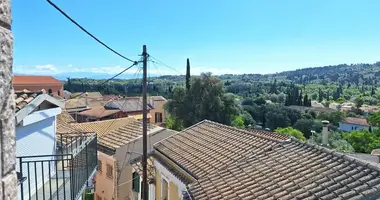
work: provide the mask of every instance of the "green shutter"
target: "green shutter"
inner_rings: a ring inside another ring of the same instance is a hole
[[[134,172],[133,175],[133,182],[132,187],[133,191],[138,192],[136,193],[140,192],[140,177],[138,173]]]

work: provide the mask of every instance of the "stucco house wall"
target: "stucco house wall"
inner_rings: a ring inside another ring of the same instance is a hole
[[[152,122],[150,123],[156,123],[156,114],[154,113],[162,113],[162,122],[157,122],[157,124],[159,124],[165,122],[165,114],[164,105],[165,105],[167,101],[165,100],[166,101],[160,100],[161,101],[153,100],[152,99],[153,105],[152,103],[153,108],[154,109],[150,110],[151,117],[152,116],[150,121]]]
[[[115,161],[114,157],[106,154],[102,152],[98,151],[98,161],[99,159],[98,166],[98,171],[96,174],[96,189],[95,198],[100,197],[105,200],[112,200],[113,196],[116,200],[115,186],[116,180],[117,182],[117,177]],[[107,176],[107,164],[108,164],[112,165],[113,169],[113,173],[114,173],[112,178],[108,177]]]
[[[155,199],[158,200],[163,200],[162,197],[162,181],[165,180],[169,183],[169,199],[172,200],[181,200],[183,196],[183,191],[186,191],[186,185],[169,171],[162,165],[158,161],[154,160],[154,164],[156,171],[156,176],[155,195]]]
[[[339,129],[343,131],[350,132],[357,130],[361,130],[366,129],[364,130],[369,130],[369,126],[365,126],[356,124],[352,124],[340,122],[339,125]]]

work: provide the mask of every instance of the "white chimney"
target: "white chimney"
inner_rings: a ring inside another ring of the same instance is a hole
[[[328,137],[329,133],[328,129],[329,121],[325,120],[322,121],[323,126],[322,135],[322,145],[327,146],[328,146]]]

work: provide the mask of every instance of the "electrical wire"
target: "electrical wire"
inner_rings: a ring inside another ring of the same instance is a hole
[[[139,62],[136,62],[134,63],[130,66],[120,72],[112,77],[106,80],[99,84],[98,88],[99,86],[99,90],[101,86],[105,86],[103,85],[114,79],[126,71],[132,68],[133,66],[138,65]],[[74,97],[68,98],[71,99],[81,96],[87,92],[82,92],[78,95],[77,95]]]
[[[55,4],[49,0],[45,0],[69,20],[73,23],[88,35],[98,42],[99,43],[117,55],[131,62],[135,63],[138,61],[133,61],[133,60],[124,56],[115,50],[110,47],[106,44],[100,40],[88,31],[73,19],[68,15],[61,9]]]
[[[174,68],[166,64],[154,57],[150,55],[148,56],[152,58],[155,59],[150,61],[153,62],[160,63],[160,64],[165,66],[174,71],[177,73],[180,73],[178,74],[183,75],[181,72]]]
[[[108,130],[113,124],[115,120],[113,121],[112,121],[108,128],[105,130]],[[106,110],[105,108],[102,113],[98,115],[98,117],[102,116]],[[140,70],[139,66],[137,70],[134,75],[135,77],[136,75],[141,69]],[[121,107],[122,108],[123,108],[126,102],[126,101],[125,99]]]

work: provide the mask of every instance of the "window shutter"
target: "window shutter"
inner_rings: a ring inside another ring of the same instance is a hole
[[[132,187],[133,191],[138,192],[136,193],[140,192],[140,177],[138,173],[134,172],[133,175],[133,182]]]

